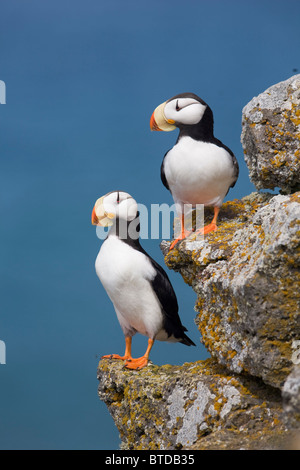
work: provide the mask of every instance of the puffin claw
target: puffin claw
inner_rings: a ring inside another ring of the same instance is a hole
[[[169,251],[171,251],[179,241],[181,241],[188,237],[192,232],[193,231],[184,231],[186,232],[182,233],[179,237],[174,240],[173,241],[170,246]]]
[[[115,359],[125,361],[132,360],[129,357],[125,356],[121,356],[117,354],[111,354],[109,355],[105,355],[100,358],[103,359],[111,359],[109,360]]]

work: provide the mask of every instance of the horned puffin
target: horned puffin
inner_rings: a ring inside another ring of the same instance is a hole
[[[121,191],[113,191],[99,198],[96,202],[92,212],[92,224],[111,228],[102,245],[95,264],[97,274],[101,282],[113,304],[121,327],[125,337],[125,355],[111,354],[102,357],[124,360],[126,368],[139,370],[147,365],[150,353],[155,340],[174,342],[180,342],[188,346],[196,344],[185,334],[186,328],[182,325],[178,312],[178,305],[176,295],[165,271],[157,262],[150,257],[142,247],[139,240],[140,223],[137,203],[129,193]],[[132,338],[137,332],[148,337],[148,347],[143,357],[133,359],[131,351]]]
[[[187,237],[190,233],[185,230],[184,223],[184,204],[196,205],[201,204],[214,207],[214,216],[212,222],[201,229],[202,234],[206,234],[217,229],[217,217],[223,201],[230,188],[235,186],[239,172],[238,163],[232,151],[214,136],[214,125],[213,112],[206,102],[193,93],[184,93],[175,96],[158,106],[154,111],[150,120],[150,129],[158,131],[171,131],[178,128],[179,134],[175,146],[165,154],[161,167],[161,178],[164,185],[172,194],[181,223],[181,235],[171,244],[170,249],[174,247],[178,241]]]

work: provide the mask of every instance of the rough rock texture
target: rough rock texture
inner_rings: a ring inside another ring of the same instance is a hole
[[[294,428],[300,427],[300,365],[297,365],[288,377],[284,385],[283,390],[283,396],[284,418],[287,426]]]
[[[273,86],[253,99],[244,107],[242,120],[243,128],[241,140],[244,148],[245,157],[250,173],[250,177],[257,189],[267,188],[272,189],[277,187],[281,188],[283,193],[289,193],[300,190],[300,75],[296,75],[287,80]]]
[[[282,419],[281,397],[278,391],[267,386],[258,380],[254,381],[245,376],[232,374],[212,360],[201,361],[180,366],[155,366],[151,364],[140,372],[125,370],[121,361],[103,359],[99,365],[99,396],[107,405],[119,430],[123,449],[196,449],[276,449],[285,447],[291,435],[286,429]]]
[[[207,236],[204,244],[199,245],[189,240],[181,243],[165,256],[165,262],[171,268],[181,273],[185,281],[190,284],[198,295],[196,307],[198,313],[196,321],[204,344],[212,355],[221,363],[236,373],[245,372],[263,379],[266,383],[280,388],[299,358],[300,341],[300,192],[290,196],[253,193],[245,198],[224,204],[220,216],[218,231]]]

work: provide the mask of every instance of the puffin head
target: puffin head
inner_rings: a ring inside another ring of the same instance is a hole
[[[133,220],[137,217],[138,211],[138,207],[137,202],[133,199],[131,195],[125,192],[121,191],[114,191],[108,193],[97,200],[93,209],[92,214],[92,225],[98,225],[104,227],[108,227],[113,225],[115,219],[120,219],[129,222]]]
[[[193,93],[184,93],[175,96],[161,104],[154,110],[150,120],[150,126],[151,130],[162,131],[171,131],[178,127],[197,125],[201,120],[208,106],[203,100]]]

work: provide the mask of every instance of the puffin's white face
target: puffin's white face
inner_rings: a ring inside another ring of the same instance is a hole
[[[173,120],[175,123],[179,123],[188,125],[192,125],[197,124],[201,120],[206,108],[206,107],[198,101],[192,98],[179,98],[166,102],[164,109],[164,114],[167,121]]]
[[[180,97],[180,95],[163,103],[157,107],[151,117],[150,124],[151,130],[156,130],[171,131],[181,124],[186,125],[194,125],[200,122],[207,107],[207,105],[203,104],[199,101],[191,97]]]
[[[113,225],[113,220],[116,218],[122,219],[128,221],[132,221],[136,217],[138,210],[138,206],[136,202],[131,195],[125,192],[119,191],[114,191],[103,196],[96,201],[92,214],[92,224],[101,226],[106,227]]]

